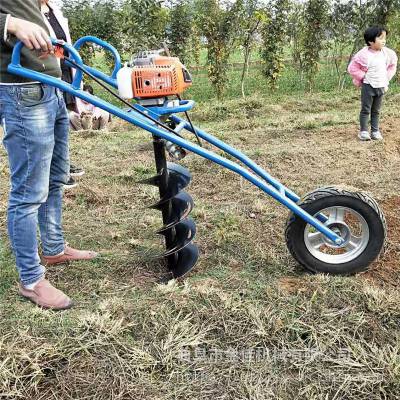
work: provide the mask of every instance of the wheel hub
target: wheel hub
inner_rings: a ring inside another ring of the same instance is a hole
[[[351,236],[351,231],[349,227],[346,223],[342,222],[335,222],[328,225],[326,226],[330,229],[335,233],[342,239],[343,239],[343,243],[339,245],[334,242],[326,236],[323,236],[323,238],[325,245],[330,247],[333,248],[343,248],[347,246],[350,240]]]
[[[304,241],[305,245],[311,254],[320,261],[332,264],[339,264],[349,262],[358,257],[364,250],[368,244],[369,240],[369,228],[365,218],[356,211],[348,207],[336,206],[323,209],[317,212],[314,217],[320,214],[327,216],[326,226],[336,233],[344,242],[338,245],[309,224],[306,225],[304,232]]]

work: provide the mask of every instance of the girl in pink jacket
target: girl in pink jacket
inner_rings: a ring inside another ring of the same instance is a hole
[[[353,78],[353,82],[357,87],[361,87],[360,131],[358,136],[360,140],[382,140],[383,138],[379,128],[379,116],[383,98],[384,95],[388,89],[389,82],[396,73],[397,63],[397,57],[394,51],[385,47],[386,42],[387,30],[382,27],[374,26],[367,29],[364,33],[364,38],[367,46],[354,55],[348,67],[348,71]],[[371,119],[371,135],[368,130],[368,123],[370,117]]]

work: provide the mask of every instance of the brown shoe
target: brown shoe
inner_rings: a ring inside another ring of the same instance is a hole
[[[28,299],[39,306],[46,309],[61,310],[70,309],[73,305],[72,300],[60,290],[51,285],[49,281],[45,279],[43,279],[36,284],[33,290],[27,289],[20,283],[19,289],[19,293],[24,297]]]
[[[67,263],[70,261],[85,260],[90,260],[98,256],[98,253],[91,251],[86,251],[74,249],[66,245],[63,253],[53,256],[41,256],[46,266],[51,265]]]

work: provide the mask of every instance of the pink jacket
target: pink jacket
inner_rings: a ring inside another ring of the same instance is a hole
[[[368,69],[368,60],[369,52],[373,51],[367,46],[366,46],[354,55],[348,67],[348,72],[351,76],[353,80],[354,85],[358,87],[362,85],[364,78]],[[389,81],[392,79],[396,72],[397,64],[397,57],[396,53],[392,50],[388,48],[384,47],[383,51],[386,57],[387,72],[387,76]]]

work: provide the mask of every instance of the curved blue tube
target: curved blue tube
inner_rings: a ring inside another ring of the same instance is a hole
[[[84,36],[79,39],[74,43],[73,47],[77,50],[79,51],[82,46],[86,43],[94,43],[102,47],[107,50],[108,50],[113,54],[115,62],[115,65],[112,73],[111,76],[112,79],[116,79],[116,75],[119,70],[121,67],[121,59],[119,53],[115,47],[114,47],[110,44],[96,37],[92,36]],[[96,70],[93,69],[93,71],[96,71]]]
[[[277,190],[282,191],[292,200],[296,202],[301,198],[288,188],[287,188],[269,174],[243,153],[233,148],[217,138],[196,127],[196,132],[199,137],[214,145],[229,154],[233,156],[241,161],[250,168],[258,175],[264,179],[277,189]],[[175,115],[174,115],[169,118],[178,124],[185,121],[185,129],[189,130],[189,131],[194,133],[189,123],[181,118]]]
[[[82,60],[77,50],[70,45],[63,41],[51,38],[52,44],[55,45],[61,45],[63,48],[67,49],[69,53],[72,57],[74,61],[78,64],[82,66],[84,65]],[[14,47],[12,55],[11,62],[10,66],[23,68],[20,63],[21,50],[24,45],[22,41],[18,41]],[[73,81],[71,85],[75,89],[79,89],[82,81],[82,71],[77,70]],[[36,72],[36,74],[45,75],[40,73]]]

